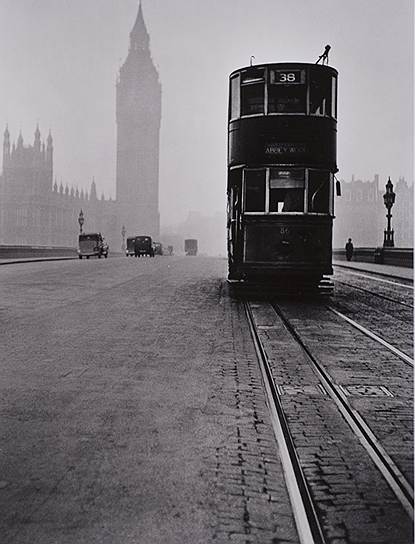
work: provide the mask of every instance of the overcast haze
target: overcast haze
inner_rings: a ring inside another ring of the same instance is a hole
[[[389,175],[395,181],[402,175],[412,184],[413,178],[413,5],[411,0],[233,0],[143,0],[143,13],[151,41],[151,52],[162,82],[162,117],[160,159],[160,208],[162,225],[182,220],[190,209],[209,215],[225,209],[226,159],[226,119],[228,75],[233,69],[249,64],[250,55],[255,55],[255,63],[292,61],[314,62],[327,44],[331,45],[330,62],[339,72],[338,164],[340,178],[349,179],[352,174],[368,180],[377,172],[384,183]],[[54,171],[58,181],[89,189],[92,177],[96,180],[98,192],[115,198],[115,84],[117,72],[128,51],[129,37],[138,9],[138,0],[0,0],[0,46],[2,53],[0,80],[0,129],[8,124],[12,141],[16,140],[21,128],[25,143],[32,143],[37,121],[44,139],[51,128],[55,149]]]

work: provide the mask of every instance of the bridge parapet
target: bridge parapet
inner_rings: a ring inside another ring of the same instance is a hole
[[[407,268],[413,268],[413,248],[385,248],[381,247],[361,248],[354,248],[353,261],[357,261],[371,263],[375,263],[387,265],[399,266]],[[333,249],[333,258],[340,260],[346,260],[345,249]]]
[[[62,247],[42,246],[18,245],[0,245],[0,259],[28,258],[35,257],[77,257],[77,248]]]

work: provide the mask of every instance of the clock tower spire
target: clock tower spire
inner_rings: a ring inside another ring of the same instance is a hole
[[[121,67],[116,87],[117,158],[116,175],[116,197],[119,208],[119,222],[124,225],[130,235],[147,234],[158,237],[159,231],[159,138],[161,115],[161,87],[158,74],[151,57],[150,46],[150,37],[144,21],[142,6],[140,2],[137,16],[130,34],[130,46],[125,62]]]

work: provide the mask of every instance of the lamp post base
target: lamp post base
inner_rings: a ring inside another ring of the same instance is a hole
[[[385,230],[384,233],[384,238],[383,247],[394,247],[394,232],[393,230],[389,231]]]

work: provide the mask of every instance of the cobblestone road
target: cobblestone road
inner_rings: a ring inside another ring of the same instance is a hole
[[[0,369],[0,435],[0,542],[6,544],[97,544],[294,543],[299,542],[265,398],[258,363],[241,301],[228,296],[225,259],[165,257],[138,260],[118,257],[106,260],[70,261],[9,265],[0,269],[0,315],[2,354]],[[283,330],[263,331],[303,466],[318,502],[329,544],[358,543],[409,544],[411,528],[391,492],[368,461],[310,369]],[[284,309],[335,380],[348,388],[352,404],[365,416],[406,476],[412,479],[412,373],[410,368],[353,332],[324,306],[286,301]],[[369,317],[372,301],[337,286],[334,299],[351,314]],[[360,386],[385,386],[392,395],[367,397],[360,394]],[[374,308],[375,322],[392,327],[394,314],[379,318],[383,311]]]
[[[4,544],[129,544],[231,542],[298,542],[266,407],[256,358],[241,308],[228,297],[224,288],[225,260],[160,257],[155,259],[109,259],[9,266],[0,269],[2,363],[0,371],[1,403],[1,424],[0,541]]]

